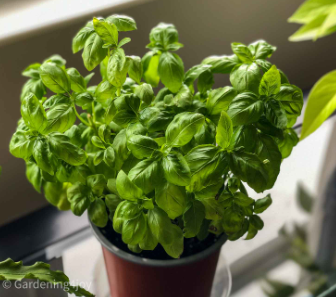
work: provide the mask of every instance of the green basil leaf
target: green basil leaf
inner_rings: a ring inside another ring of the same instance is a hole
[[[55,54],[51,56],[43,61],[43,63],[46,63],[51,62],[51,63],[56,65],[62,68],[63,69],[65,69],[66,62],[67,61],[60,56],[61,55]]]
[[[42,179],[41,172],[40,174],[40,169],[35,162],[29,161],[27,161],[26,164],[26,176],[29,181],[33,186],[37,192],[41,193]]]
[[[104,161],[108,167],[114,168],[115,164],[115,153],[113,147],[108,147],[104,152]]]
[[[47,201],[60,210],[65,211],[70,209],[70,203],[67,198],[67,191],[71,184],[69,183],[56,183],[46,182],[44,185],[44,194]]]
[[[154,107],[150,107],[143,109],[140,113],[140,120],[144,126],[148,129],[148,132],[154,132],[158,131],[165,130],[170,122],[173,120],[174,114],[168,111],[162,110],[158,108]]]
[[[84,77],[84,81],[86,86],[86,88],[92,78],[95,74],[96,73],[91,73],[89,74],[88,75]]]
[[[130,60],[130,64],[128,72],[130,78],[131,78],[140,85],[141,81],[143,74],[143,67],[142,62],[140,57],[136,56],[128,56]]]
[[[228,147],[230,144],[231,138],[233,134],[233,125],[231,119],[228,114],[224,111],[222,111],[217,128],[216,139],[216,143],[224,149]]]
[[[143,192],[139,187],[135,185],[125,173],[125,172],[121,170],[118,174],[116,181],[116,185],[118,193],[119,194],[121,198],[131,201],[135,201],[143,196]]]
[[[266,102],[265,103],[265,110],[266,108],[265,114],[266,118],[271,124],[277,128],[281,129],[285,129],[287,126],[288,121],[285,110],[282,108],[279,102],[273,99],[270,100]]]
[[[227,111],[228,108],[230,104],[237,94],[236,90],[234,88],[230,87],[226,87],[217,89],[211,91],[207,100],[206,107],[210,115],[215,115],[219,114],[223,111]]]
[[[174,98],[174,102],[175,100],[178,107],[185,108],[191,105],[193,100],[191,91],[190,90],[187,86],[183,84],[182,86]]]
[[[235,233],[241,230],[244,222],[244,217],[241,212],[231,207],[229,207],[224,211],[223,218],[222,226],[225,232],[231,234],[231,233]]]
[[[180,186],[188,186],[191,180],[191,175],[189,167],[185,159],[181,153],[176,152],[172,152],[166,156],[162,159],[162,165],[164,173],[164,175],[167,181],[173,184]]]
[[[59,158],[63,160],[67,163],[74,166],[78,166],[84,164],[87,158],[87,156],[86,152],[82,149],[73,144],[69,141],[69,138],[59,133],[51,133],[48,137],[48,141],[50,145],[51,149],[52,152]]]
[[[301,114],[301,112],[303,105],[303,94],[301,89],[293,85],[285,84],[283,84],[280,89],[279,93],[275,96],[275,100],[279,101],[281,106],[285,111],[289,122],[293,117],[296,121],[296,118]],[[293,125],[294,125],[295,121],[294,121]]]
[[[83,49],[86,41],[93,32],[94,34],[94,30],[92,22],[89,22],[88,24],[79,31],[73,39],[72,44],[72,49],[73,53],[76,53],[82,49]]]
[[[265,41],[263,40],[259,40],[249,45],[248,47],[251,52],[251,53],[255,59],[263,59],[270,58],[275,50],[276,50],[276,47],[269,44]]]
[[[230,196],[224,195],[219,195],[219,191],[223,184],[223,179],[217,180],[214,184],[207,187],[195,193],[195,198],[203,204],[205,208],[205,218],[209,220],[221,220],[224,210],[228,205],[227,203]]]
[[[272,199],[269,193],[266,197],[256,200],[254,207],[254,212],[259,214],[265,211],[272,203]]]
[[[250,240],[254,238],[257,234],[258,233],[258,229],[256,228],[251,224],[249,224],[248,231],[248,233],[245,239],[246,240]]]
[[[228,161],[225,153],[221,153],[218,147],[211,145],[201,145],[192,149],[185,157],[190,169],[192,177],[190,185],[188,187],[190,192],[199,191],[208,186],[214,178],[217,178],[222,175],[228,166]]]
[[[39,69],[41,65],[40,63],[34,63],[30,65],[24,70],[23,69],[22,75],[28,77],[35,79],[40,79]]]
[[[66,131],[70,128],[72,127],[76,120],[76,115],[74,109],[71,105],[63,104],[59,105],[57,105],[53,107],[46,112],[47,120],[47,124],[43,132],[46,134],[57,131],[62,133]]]
[[[93,25],[96,32],[103,41],[107,44],[117,45],[118,43],[118,31],[116,25],[115,25],[104,20],[100,20],[94,17],[93,20]]]
[[[33,151],[34,144],[36,139],[36,137],[32,137],[21,131],[16,131],[18,132],[15,132],[11,139],[9,148],[12,155],[17,158],[27,159],[32,155]]]
[[[148,224],[151,231],[154,236],[159,242],[163,247],[167,253],[169,255],[174,258],[179,258],[183,251],[184,247],[183,233],[181,229],[176,225],[172,224],[168,216],[164,211],[157,207],[153,209],[148,211]]]
[[[240,186],[240,181],[237,177],[233,176],[232,177],[228,179],[228,183],[227,185],[229,190],[232,194],[238,191],[238,190]]]
[[[250,217],[250,224],[256,228],[258,230],[259,230],[263,229],[264,225],[263,221],[262,220],[259,216],[255,215],[254,215]]]
[[[100,150],[102,151],[97,151],[95,154],[94,161],[93,159],[93,164],[96,166],[100,164],[103,161],[104,157],[104,150]]]
[[[241,151],[235,151],[230,154],[230,168],[235,175],[240,179],[248,183],[248,185],[252,188],[257,192],[262,192],[267,189],[268,177],[266,169],[264,164],[260,160],[257,155]]]
[[[107,77],[110,83],[114,86],[120,89],[126,80],[126,78],[130,63],[130,59],[126,57],[123,49],[122,48],[118,48],[113,51],[113,52],[111,56],[108,61],[107,70]]]
[[[138,29],[136,23],[133,18],[129,17],[130,16],[120,15],[115,14],[111,16],[110,16],[104,20],[107,22],[113,24],[116,26],[118,31],[130,31]]]
[[[70,79],[68,75],[64,69],[51,62],[47,62],[47,63],[42,64],[40,68],[40,76],[42,81],[45,86],[55,93],[64,93],[69,92],[71,88],[71,84]]]
[[[270,96],[279,93],[281,84],[281,78],[280,74],[275,65],[273,65],[263,76],[259,86],[259,94],[262,95]]]
[[[107,54],[107,49],[103,48],[104,43],[97,33],[93,33],[86,39],[82,56],[84,63],[85,66],[88,71],[92,70],[103,61]]]
[[[194,138],[196,142],[198,145],[207,144],[215,144],[216,126],[215,124],[207,119],[206,119],[203,125],[200,129],[194,136]]]
[[[109,195],[105,195],[105,201],[106,205],[108,208],[110,213],[114,213],[118,206],[123,200],[120,199],[117,195],[113,194],[107,194]],[[109,181],[110,183],[110,180]],[[111,218],[112,220],[112,217]]]
[[[229,234],[228,239],[231,241],[235,241],[242,237],[248,230],[249,226],[249,222],[246,218],[243,223],[242,227],[238,232]]]
[[[145,157],[149,158],[159,147],[157,143],[151,138],[147,136],[137,135],[131,135],[131,136],[127,138],[127,146],[128,148],[136,158],[141,159],[145,158]]]
[[[95,201],[91,203],[88,209],[88,214],[91,221],[97,226],[101,228],[103,228],[107,225],[108,221],[108,215],[107,213],[105,204],[103,200],[99,199],[95,199]]]
[[[244,147],[245,151],[250,152],[254,152],[257,140],[258,131],[257,130],[253,125],[244,125],[242,126],[238,126],[234,129],[232,138],[231,139],[231,146],[235,148]]]
[[[147,218],[143,212],[141,207],[134,203],[127,201],[122,201],[118,206],[114,214],[113,219],[113,226],[114,230],[122,235],[122,239],[124,243],[129,244],[135,245],[140,243],[143,239],[146,233],[147,223]]]
[[[238,93],[250,91],[258,95],[258,91],[261,78],[261,74],[259,68],[257,64],[253,62],[254,63],[248,64],[243,64],[235,66],[235,67],[230,74],[230,81],[232,85],[237,91]]]
[[[41,169],[45,171],[51,175],[54,175],[55,166],[54,161],[53,162],[54,157],[51,152],[49,146],[47,142],[40,139],[36,139],[33,148],[33,155],[36,162],[40,169]]]
[[[160,56],[158,67],[158,72],[162,82],[171,92],[176,93],[181,88],[184,76],[184,67],[183,62],[177,54],[173,54],[169,52],[163,52]]]
[[[70,105],[71,103],[71,101],[69,97],[62,94],[57,94],[52,96],[45,101],[44,100],[43,107],[46,108],[52,108],[57,105],[65,104]]]
[[[157,186],[155,189],[155,200],[158,206],[162,209],[168,214],[169,218],[174,219],[182,215],[186,207],[188,199],[186,192],[184,188],[167,182]]]
[[[268,175],[268,179],[267,186],[268,189],[272,188],[280,172],[280,167],[282,160],[282,156],[274,139],[270,136],[260,133],[258,135],[255,152],[262,161],[267,160],[269,161],[264,164]]]
[[[224,55],[222,56],[211,56],[207,58],[202,61],[202,65],[211,65],[211,72],[214,73],[218,73],[227,74],[231,72],[234,67],[238,64],[240,64],[240,62],[237,56],[233,55],[229,56]]]
[[[199,232],[203,221],[205,217],[205,208],[201,202],[196,200],[191,200],[193,201],[190,201],[188,206],[186,210],[183,215],[184,227],[184,237],[187,238],[191,238],[196,236]]]
[[[84,212],[90,205],[90,200],[88,197],[89,193],[89,189],[86,185],[76,184],[67,189],[67,193],[68,199],[71,205],[71,209],[73,213],[77,216],[81,216]]]
[[[150,35],[149,37],[151,42],[147,47],[150,48],[154,48],[159,47],[160,49],[167,50],[169,46],[178,42],[178,33],[174,25],[170,24],[163,23],[159,23],[158,25],[151,30]]]
[[[107,184],[107,182],[104,175],[102,174],[94,174],[96,175],[91,175],[87,177],[87,185],[95,195],[99,196],[102,195],[105,188]]]
[[[241,61],[244,63],[249,63],[253,62],[253,58],[254,58],[249,48],[245,45],[241,43],[231,43],[231,47],[234,54],[236,54],[240,61]]]
[[[146,53],[144,57],[142,58],[143,70],[143,74],[145,81],[153,87],[157,87],[160,81],[160,77],[158,71],[159,62],[161,54],[158,54],[152,51]]]
[[[129,152],[127,148],[127,145],[126,130],[124,129],[118,133],[113,142],[112,146],[115,152],[116,158],[116,170],[120,170],[124,161],[128,158],[129,154]]]
[[[145,159],[137,164],[130,170],[128,174],[129,178],[132,182],[133,183],[142,190],[144,194],[147,194],[154,190],[155,185],[158,178],[158,170],[159,172],[158,165],[159,167],[158,162],[153,159]],[[117,180],[117,187],[118,185],[118,178]]]
[[[127,37],[124,38],[119,42],[118,47],[121,47],[130,42],[131,42],[131,38]]]
[[[84,92],[82,93],[76,94],[75,101],[76,105],[80,106],[83,110],[87,110],[92,108],[92,103],[94,100],[93,96],[88,92]]]
[[[20,97],[21,101],[28,95],[31,93],[32,93],[40,100],[46,93],[46,88],[43,83],[41,79],[29,79],[24,85],[22,89]]]
[[[104,106],[108,101],[110,99],[114,99],[117,88],[105,80],[100,83],[99,84],[97,87],[96,92],[95,90],[96,101],[100,103]]]
[[[293,147],[297,145],[299,141],[299,139],[296,133],[293,129],[290,128],[285,130],[283,135],[284,135],[283,139],[279,140],[278,142],[278,146],[281,153],[283,159],[288,157],[291,154]]]
[[[202,94],[204,94],[211,89],[214,83],[214,80],[212,72],[210,70],[206,70],[200,75],[198,80],[197,87],[198,91]]]
[[[24,118],[25,123],[30,129],[35,130],[41,132],[43,131],[47,124],[47,120],[46,113],[41,103],[38,99],[34,94],[31,93],[25,97],[22,102],[21,107],[21,113],[23,120]]]
[[[247,206],[248,206],[254,203],[254,200],[243,193],[241,192],[237,192],[235,193],[234,194],[234,202],[239,205],[244,207]]]
[[[184,84],[188,86],[192,85],[195,80],[199,78],[202,73],[211,68],[211,65],[201,65],[203,64],[194,66],[188,70],[185,74],[184,80]]]
[[[188,143],[198,131],[204,123],[205,119],[203,115],[197,113],[185,112],[179,114],[175,116],[173,121],[168,125],[166,132],[167,145],[174,147],[180,147]]]
[[[158,239],[156,238],[155,237],[150,229],[149,225],[148,224],[148,219],[147,221],[147,226],[145,235],[142,240],[139,244],[139,247],[144,250],[154,250],[158,244]]]
[[[84,79],[80,74],[77,69],[73,68],[68,68],[66,71],[70,79],[71,87],[71,89],[75,92],[84,92],[86,89],[86,83]]]
[[[240,125],[244,125],[252,123],[258,121],[263,113],[264,109],[263,101],[257,99],[259,98],[255,94],[250,92],[245,92],[247,93],[242,93],[236,96],[232,101],[227,112],[231,119],[234,126]]]
[[[150,105],[152,101],[154,98],[154,93],[151,85],[146,83],[144,83],[141,85],[136,87],[134,92],[136,96],[138,96],[142,102],[143,102],[147,105]]]

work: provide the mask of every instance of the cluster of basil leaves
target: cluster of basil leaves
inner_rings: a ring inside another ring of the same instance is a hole
[[[247,233],[246,239],[252,239],[264,226],[259,214],[273,202],[269,195],[256,201],[249,197],[243,182],[259,193],[272,188],[278,176],[282,160],[289,156],[298,139],[292,127],[301,112],[303,101],[301,89],[289,84],[285,75],[267,60],[276,49],[264,41],[258,41],[247,46],[239,43],[232,43],[233,56],[211,56],[185,73],[182,59],[174,52],[183,46],[178,40],[178,33],[174,25],[161,23],[150,32],[149,52],[143,57],[126,56],[122,46],[129,42],[130,38],[119,39],[119,33],[136,29],[136,24],[131,17],[114,15],[105,19],[95,18],[79,31],[73,40],[73,53],[83,50],[84,66],[90,71],[99,65],[102,81],[98,86],[87,86],[92,74],[84,78],[75,68],[66,68],[64,59],[55,55],[42,63],[29,66],[22,74],[31,77],[22,89],[21,119],[10,144],[10,150],[13,155],[26,161],[28,179],[39,192],[42,187],[48,201],[63,210],[71,208],[75,215],[82,215],[86,209],[93,223],[103,228],[111,218],[115,231],[122,234],[122,238],[132,251],[152,250],[160,243],[171,257],[179,257],[183,251],[184,238],[198,237],[202,241],[211,232],[218,235],[225,232],[232,241]],[[212,90],[215,73],[229,74],[232,85]],[[56,94],[46,99],[46,88]],[[164,86],[155,94],[153,90],[161,82]],[[82,110],[81,115],[76,111],[79,106]]]

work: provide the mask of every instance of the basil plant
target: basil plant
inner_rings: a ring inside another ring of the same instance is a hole
[[[233,56],[212,56],[185,72],[183,61],[175,52],[183,46],[180,42],[174,25],[161,23],[150,32],[149,50],[143,57],[127,56],[123,48],[130,38],[119,38],[123,31],[136,30],[136,24],[132,18],[114,14],[105,19],[95,18],[79,31],[73,40],[72,48],[74,53],[81,51],[85,67],[90,71],[99,66],[102,80],[97,86],[88,86],[93,73],[84,77],[74,68],[69,68],[60,56],[53,56],[43,62],[30,65],[22,74],[30,78],[23,87],[21,98],[21,119],[10,143],[10,151],[14,156],[25,160],[27,178],[38,192],[42,189],[47,200],[62,210],[70,209],[79,217],[87,210],[91,221],[100,228],[112,223],[114,230],[119,233],[131,251],[152,250],[160,243],[171,257],[178,258],[184,250],[184,238],[205,239],[210,232],[219,235],[225,232],[230,240],[236,240],[247,233],[246,239],[252,239],[263,227],[263,221],[258,215],[268,208],[272,201],[270,196],[255,201],[247,194],[246,185],[259,193],[272,188],[279,173],[282,160],[289,156],[298,139],[292,127],[301,112],[303,101],[302,91],[290,83],[283,72],[266,60],[272,55],[276,48],[261,40],[247,46],[240,43],[232,43]],[[232,86],[212,89],[216,73],[229,75]],[[162,83],[162,89],[154,91]]]

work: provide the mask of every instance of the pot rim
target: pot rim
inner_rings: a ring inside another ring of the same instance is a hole
[[[163,260],[158,260],[139,257],[126,252],[120,249],[111,243],[104,235],[99,228],[92,223],[89,218],[90,225],[93,232],[98,241],[110,252],[119,257],[127,261],[135,263],[140,265],[160,267],[167,267],[187,265],[188,264],[199,261],[206,258],[216,251],[220,249],[227,239],[227,235],[222,234],[214,244],[203,251],[190,256],[179,259]]]

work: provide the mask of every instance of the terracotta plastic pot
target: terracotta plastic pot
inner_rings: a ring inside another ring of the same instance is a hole
[[[179,259],[165,260],[157,260],[142,258],[126,252],[118,248],[111,243],[96,226],[91,223],[91,226],[95,235],[102,245],[109,282],[110,287],[111,297],[190,297],[208,297],[210,296],[215,273],[221,247],[226,241],[226,236],[221,236],[212,246],[201,252],[191,256]]]

